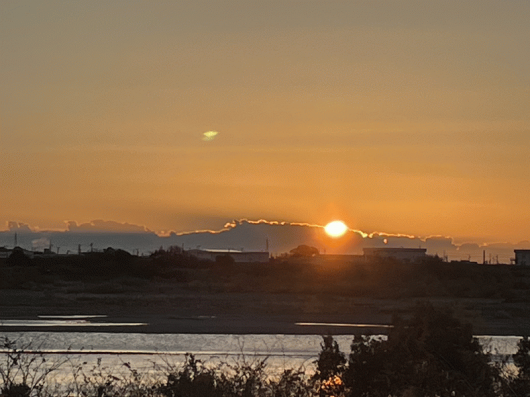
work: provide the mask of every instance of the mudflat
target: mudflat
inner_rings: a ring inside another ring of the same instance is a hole
[[[530,333],[530,307],[527,302],[507,299],[451,298],[441,297],[380,299],[364,297],[349,297],[326,294],[225,292],[196,290],[168,283],[158,283],[115,288],[111,291],[106,291],[104,286],[72,283],[34,289],[0,289],[0,332],[53,331],[168,333],[247,334],[376,334],[385,333],[392,321],[393,316],[407,316],[419,302],[429,302],[436,306],[450,307],[458,318],[473,325],[474,333],[478,335],[524,335]],[[38,320],[45,316],[66,316],[70,315],[98,315],[105,316],[89,319],[90,323],[71,323],[67,326],[48,326],[44,327],[13,325],[11,320]]]

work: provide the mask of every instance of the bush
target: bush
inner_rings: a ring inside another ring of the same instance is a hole
[[[36,393],[39,395],[45,385],[48,376],[59,368],[67,359],[57,361],[49,364],[43,354],[26,354],[27,351],[33,349],[31,343],[23,344],[11,340],[4,336],[0,340],[0,347],[3,351],[2,360],[0,363],[0,379],[2,383],[0,387],[1,396],[10,397],[28,397]]]
[[[20,247],[15,247],[12,252],[8,258],[6,262],[7,265],[12,266],[20,266],[24,267],[26,266],[30,266],[33,264],[31,258],[28,257]]]
[[[327,380],[337,375],[341,375],[344,371],[346,361],[344,353],[340,352],[338,345],[331,335],[323,336],[323,341],[321,344],[322,349],[316,362],[317,367],[316,372],[313,378],[320,380]]]
[[[365,337],[356,337],[353,341],[349,358],[343,379],[348,392],[346,396],[399,396],[403,395],[416,396],[455,396],[466,395],[495,396],[499,373],[489,364],[490,359],[473,336],[471,327],[462,324],[446,310],[438,310],[429,305],[422,305],[417,307],[412,317],[407,320],[395,319],[394,326],[389,333],[387,340],[376,340]]]
[[[518,343],[518,350],[513,356],[513,360],[517,370],[517,374],[509,383],[509,390],[517,396],[528,396],[530,393],[530,341],[528,336],[524,336]]]

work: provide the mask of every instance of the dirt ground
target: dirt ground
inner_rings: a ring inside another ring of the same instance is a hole
[[[204,291],[194,291],[171,285],[141,286],[110,292],[101,288],[66,284],[43,290],[0,290],[0,332],[47,330],[52,331],[174,333],[299,334],[336,334],[384,333],[387,325],[391,324],[393,315],[406,316],[418,302],[429,301],[434,305],[451,307],[458,318],[473,325],[476,335],[522,335],[530,333],[530,308],[526,302],[508,301],[500,299],[454,299],[440,298],[418,299],[379,299],[293,294],[220,293]],[[40,315],[104,315],[108,317],[93,319],[94,326],[84,327],[13,327],[2,324],[2,320],[38,320]],[[99,323],[146,323],[142,326],[95,326]]]

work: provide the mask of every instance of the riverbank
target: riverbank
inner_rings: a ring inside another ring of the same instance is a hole
[[[139,286],[118,292],[94,291],[95,286],[76,288],[67,283],[58,287],[35,290],[0,290],[0,320],[20,320],[18,326],[0,322],[0,332],[52,331],[57,332],[128,332],[151,333],[254,334],[384,334],[391,323],[393,315],[407,316],[419,302],[429,301],[436,306],[451,307],[458,319],[472,324],[475,334],[486,335],[524,335],[530,331],[530,308],[526,302],[509,301],[505,299],[447,298],[415,298],[385,299],[363,298],[309,294],[294,294],[240,293],[195,291],[167,283]],[[49,324],[28,326],[32,321],[57,320],[66,315],[99,315],[103,317],[77,319],[77,325],[71,318],[66,325]],[[20,325],[22,320],[28,320],[28,324]]]

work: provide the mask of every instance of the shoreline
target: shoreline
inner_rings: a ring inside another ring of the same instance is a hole
[[[339,335],[385,334],[390,324],[347,323],[335,316],[294,316],[290,315],[272,316],[217,316],[201,318],[200,316],[194,317],[175,317],[160,315],[136,315],[123,317],[108,316],[101,321],[79,324],[71,323],[63,325],[25,326],[16,325],[12,326],[3,325],[2,321],[6,318],[0,319],[0,333],[11,332],[75,332],[108,333],[170,334],[250,334],[257,335],[261,334],[310,335],[322,335],[326,334]],[[28,321],[29,324],[36,319],[25,316],[20,318],[11,318],[8,320]],[[145,325],[135,325],[143,322]]]
[[[381,299],[362,297],[323,296],[306,294],[220,293],[195,291],[173,288],[166,291],[141,291],[107,294],[72,293],[59,289],[43,291],[27,290],[0,290],[0,333],[13,332],[65,332],[171,334],[245,334],[323,335],[328,333],[335,335],[385,334],[395,315],[406,317],[419,302],[429,302],[435,306],[449,307],[462,322],[471,324],[475,335],[504,336],[522,336],[530,330],[530,307],[524,302],[509,302],[499,299],[412,298],[394,299]],[[23,320],[57,321],[74,315],[77,321],[85,320],[83,324],[63,326],[51,323],[45,326],[6,326],[1,324],[2,320]],[[130,323],[147,325],[135,326],[122,325]],[[123,324],[117,326],[111,323]]]
[[[142,317],[131,316],[119,318],[105,317],[105,325],[101,325],[96,322],[80,325],[15,326],[5,326],[0,319],[0,334],[9,333],[49,332],[58,333],[65,332],[88,333],[127,333],[150,334],[209,334],[270,335],[274,334],[297,335],[386,335],[391,324],[357,323],[359,325],[347,325],[343,323],[337,323],[337,318],[328,316],[308,317],[277,316],[271,317],[226,317],[210,319],[184,318],[168,318],[164,316],[152,316],[148,318]],[[478,329],[474,328],[474,334],[484,336],[511,336],[518,337],[523,336],[525,332],[517,332],[511,324],[499,321],[488,326],[483,326]],[[8,320],[35,320],[26,316],[15,319],[11,318]],[[146,325],[122,325],[127,323],[135,323],[141,321]],[[313,325],[300,325],[300,323],[317,323]],[[121,325],[112,325],[113,321]]]

